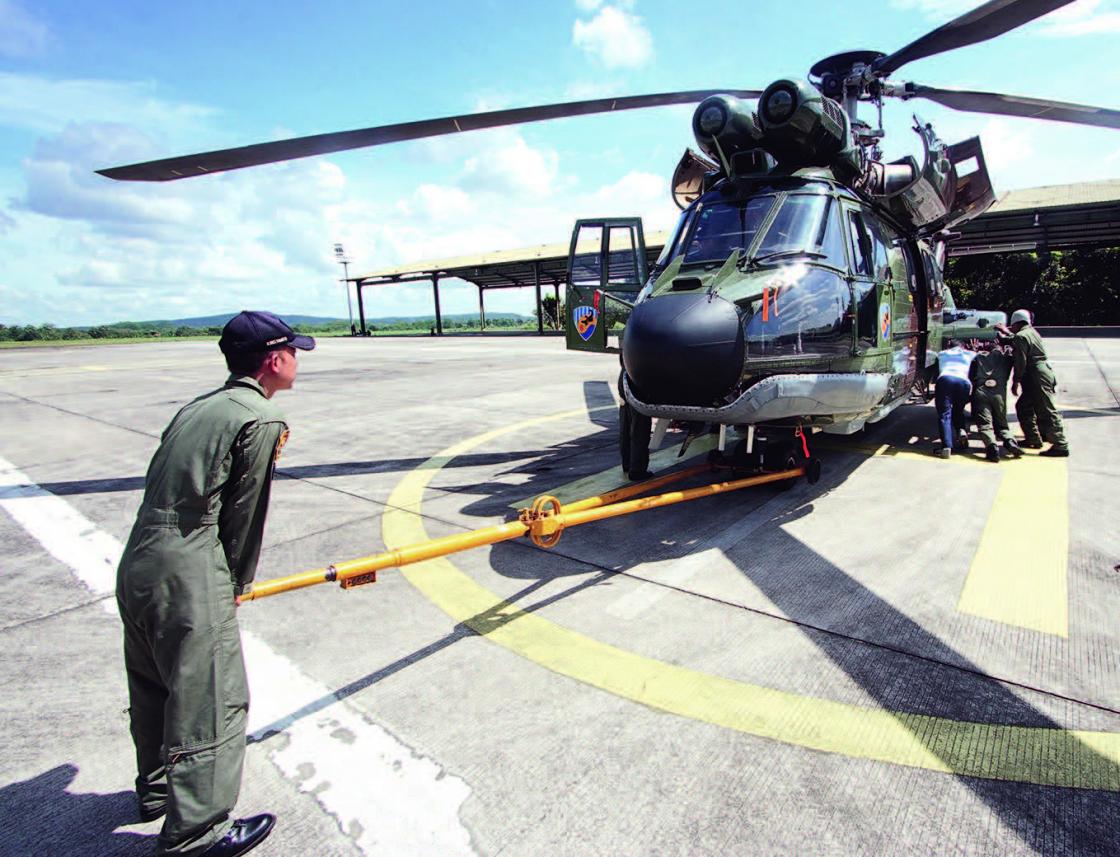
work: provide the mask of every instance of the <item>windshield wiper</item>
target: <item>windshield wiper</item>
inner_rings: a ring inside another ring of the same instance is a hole
[[[819,259],[828,257],[825,253],[803,249],[784,249],[748,258],[743,262],[743,267],[750,268],[785,259],[804,257]]]

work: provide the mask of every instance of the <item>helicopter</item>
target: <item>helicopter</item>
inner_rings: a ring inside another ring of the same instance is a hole
[[[929,124],[914,116],[924,161],[909,157],[888,163],[881,156],[883,102],[920,98],[958,110],[1120,128],[1120,111],[1079,104],[894,81],[888,77],[910,62],[993,38],[1068,4],[1071,0],[990,0],[890,54],[859,49],[829,56],[811,66],[807,79],[781,78],[762,90],[701,90],[591,100],[485,112],[296,138],[97,170],[112,180],[169,181],[368,146],[572,116],[697,102],[691,128],[701,152],[686,150],[673,174],[672,195],[683,211],[660,256],[647,273],[641,223],[627,218],[577,222],[569,253],[567,346],[579,350],[608,351],[607,335],[616,322],[624,322],[620,345],[620,450],[623,468],[633,480],[647,477],[653,419],[689,429],[683,448],[702,433],[719,429],[715,463],[756,470],[790,468],[810,458],[805,434],[818,430],[847,435],[888,416],[936,372],[936,355],[947,337],[990,336],[1004,313],[957,309],[942,276],[952,228],[987,210],[995,199],[978,137],[946,146]],[[861,103],[877,109],[876,126],[859,117]],[[743,436],[726,456],[728,430]]]

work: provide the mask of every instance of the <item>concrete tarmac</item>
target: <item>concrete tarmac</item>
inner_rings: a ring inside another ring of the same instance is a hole
[[[239,610],[252,691],[249,745],[239,813],[277,812],[277,829],[254,855],[475,855],[479,856],[817,854],[1117,855],[1120,843],[1120,339],[1048,339],[1073,457],[985,463],[977,439],[970,454],[937,459],[933,407],[911,404],[854,437],[811,436],[825,473],[817,485],[768,486],[567,530],[553,551],[520,540],[380,574],[378,583],[346,591],[330,584],[246,604]],[[0,854],[73,856],[152,854],[159,823],[138,823],[131,788],[135,775],[113,577],[160,433],[179,407],[225,380],[220,353],[211,341],[0,351],[0,819]],[[328,339],[302,358],[296,389],[277,398],[292,427],[277,473],[258,580],[509,520],[534,497],[619,486],[615,357],[566,353],[558,338]]]

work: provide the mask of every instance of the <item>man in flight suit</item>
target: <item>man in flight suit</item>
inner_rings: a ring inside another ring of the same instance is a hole
[[[1030,313],[1023,308],[1012,313],[1010,328],[1014,365],[1012,393],[1016,395],[1022,394],[1016,404],[1016,414],[1025,437],[1023,447],[1040,449],[1044,438],[1053,444],[1040,455],[1052,457],[1069,457],[1069,450],[1062,419],[1055,400],[1056,377],[1051,366],[1041,337],[1031,325]]]
[[[1008,425],[1006,403],[1007,384],[1012,368],[1012,359],[999,344],[992,343],[985,351],[977,347],[977,356],[970,365],[970,379],[972,383],[971,414],[985,447],[987,460],[998,463],[1000,459],[997,436],[1007,451],[1017,458],[1023,454]]]
[[[289,431],[272,398],[275,393],[292,387],[297,371],[297,349],[312,350],[314,339],[298,335],[275,314],[245,311],[226,324],[219,343],[231,374],[223,387],[200,397],[181,409],[166,429],[147,472],[144,497],[118,570],[117,600],[124,627],[124,653],[130,700],[130,717],[139,773],[136,783],[141,819],[150,821],[167,814],[157,842],[157,854],[226,857],[244,854],[268,836],[276,817],[266,814],[230,821],[240,790],[248,708],[248,689],[235,610],[241,596],[251,588],[260,551],[274,466]]]

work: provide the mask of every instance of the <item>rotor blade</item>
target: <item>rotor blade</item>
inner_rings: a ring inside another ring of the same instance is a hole
[[[1068,4],[1073,0],[988,0],[990,1],[926,34],[898,51],[880,59],[873,64],[873,70],[884,75],[890,74],[905,64],[915,60],[990,39]]]
[[[728,94],[747,99],[760,97],[761,90],[700,90],[591,100],[494,111],[295,138],[98,170],[99,174],[115,180],[144,181],[167,181],[352,149],[455,133],[574,116],[678,104],[697,103],[712,94]]]
[[[945,89],[914,84],[907,84],[907,92],[913,96],[931,100],[953,109],[963,111],[1024,117],[1120,129],[1120,110],[1064,102],[987,92]]]

